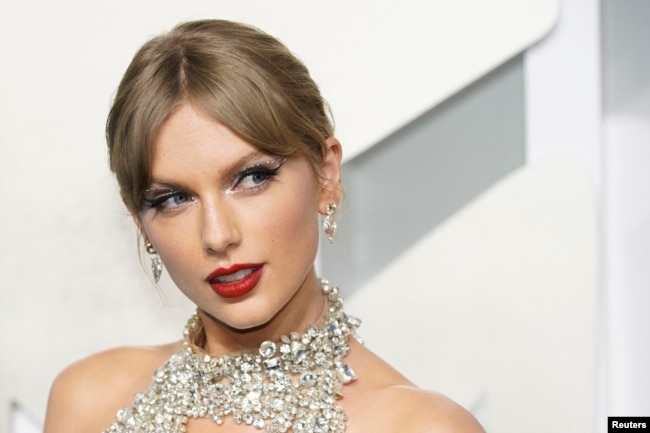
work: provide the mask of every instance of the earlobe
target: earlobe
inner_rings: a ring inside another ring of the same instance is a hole
[[[164,267],[162,260],[156,249],[149,239],[149,238],[144,229],[140,216],[136,213],[132,213],[131,215],[135,224],[136,225],[144,243],[145,248],[146,252],[150,255],[151,259],[151,263],[150,265],[154,283],[158,283],[161,277]]]
[[[334,137],[330,137],[325,140],[326,146],[326,151],[321,169],[321,198],[319,204],[319,212],[325,216],[327,213],[327,206],[333,204],[338,205],[342,194],[341,177],[341,171],[342,149],[340,142]]]

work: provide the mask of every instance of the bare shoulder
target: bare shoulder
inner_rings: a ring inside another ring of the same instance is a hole
[[[399,417],[402,421],[403,428],[399,431],[417,433],[426,433],[430,432],[443,433],[484,433],[484,429],[471,413],[455,402],[441,394],[425,390],[412,386],[395,386],[387,389],[388,399],[394,401],[394,406],[400,413]]]
[[[127,347],[114,349],[98,353],[74,363],[62,371],[53,382],[50,393],[45,423],[45,433],[101,432],[113,422],[115,414],[120,408],[130,404],[135,393],[145,389],[151,381],[153,373],[170,355],[177,351],[178,343],[152,347]]]
[[[345,404],[349,419],[349,432],[366,431],[370,426],[374,432],[434,433],[484,433],[484,429],[471,413],[458,404],[441,394],[421,389],[417,387],[392,367],[365,347],[353,343],[349,360],[357,374],[358,380],[349,385],[349,391],[345,390],[344,400],[348,400]]]

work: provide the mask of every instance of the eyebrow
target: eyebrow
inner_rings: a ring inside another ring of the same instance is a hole
[[[229,166],[221,175],[221,180],[230,180],[244,167],[261,157],[273,157],[275,156],[259,150],[254,150],[243,156]],[[152,177],[149,183],[150,186],[144,190],[145,194],[148,191],[167,188],[188,190],[189,188],[183,186],[183,183],[160,177]],[[154,187],[151,185],[157,185]]]

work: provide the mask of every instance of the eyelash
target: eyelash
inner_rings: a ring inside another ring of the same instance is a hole
[[[189,199],[191,199],[190,195],[179,190],[161,190],[161,194],[152,199],[144,198],[143,209],[151,209],[162,210],[164,203],[173,198],[181,197],[185,196]],[[167,191],[163,193],[162,191]]]
[[[281,168],[286,161],[286,157],[283,157],[278,160],[264,162],[244,169],[237,173],[233,176],[231,185],[226,192],[229,194],[237,193],[236,189],[246,178],[254,176],[263,176],[262,181],[254,186],[245,189],[245,191],[253,191],[262,188],[278,174]],[[173,210],[185,203],[170,207],[163,206],[168,200],[181,197],[186,198],[190,201],[194,201],[193,197],[189,194],[180,190],[150,189],[144,192],[159,192],[159,195],[151,199],[143,198],[142,210],[153,209],[161,212]],[[265,167],[272,162],[277,162],[277,166],[270,168]]]
[[[244,181],[247,177],[258,176],[262,176],[264,177],[263,181],[259,184],[251,188],[247,188],[248,191],[258,189],[262,187],[270,180],[279,173],[280,169],[286,161],[286,157],[283,157],[277,160],[277,166],[270,168],[265,167],[272,162],[276,162],[276,161],[268,161],[246,168],[234,175],[232,185],[228,191],[230,193],[237,192],[233,190]]]

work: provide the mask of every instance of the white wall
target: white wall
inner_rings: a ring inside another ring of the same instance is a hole
[[[607,401],[608,385],[608,348],[606,337],[608,330],[606,296],[606,288],[603,282],[603,209],[604,204],[603,193],[604,175],[603,171],[602,102],[602,50],[601,9],[599,0],[563,0],[560,4],[560,17],[555,29],[549,36],[526,52],[527,150],[529,164],[542,163],[553,158],[571,159],[585,174],[589,180],[592,211],[594,216],[593,226],[594,246],[595,250],[591,302],[579,303],[576,307],[579,312],[593,318],[592,334],[586,333],[583,338],[592,342],[593,360],[589,365],[593,386],[593,394],[588,404],[592,406],[591,419],[591,427],[587,430],[583,425],[582,431],[606,432],[606,417],[611,412]],[[574,260],[578,261],[584,256],[576,255]],[[569,292],[573,287],[565,287]]]
[[[607,377],[597,377],[604,362],[604,308],[601,282],[602,136],[600,17],[599,1],[566,0],[561,3],[559,19],[549,35],[524,53],[526,164],[503,179],[427,233],[352,296],[349,307],[361,312],[368,303],[382,307],[364,314],[370,323],[364,332],[374,348],[418,382],[440,389],[472,408],[489,431],[514,432],[604,431],[609,407],[597,407]],[[418,192],[403,190],[415,200],[437,200]],[[408,310],[409,318],[387,319],[385,310],[398,316]],[[485,147],[498,134],[485,134]],[[498,112],[505,104],[494,103],[489,107]],[[449,152],[430,155],[432,160],[445,157]],[[483,165],[492,164],[491,157],[482,157]],[[393,203],[388,195],[382,205]],[[416,218],[405,214],[404,222]],[[382,232],[375,234],[383,242]]]
[[[610,0],[603,3],[604,103],[604,169],[606,181],[604,195],[604,224],[605,234],[604,267],[609,319],[609,410],[611,414],[647,414],[650,406],[650,342],[647,331],[650,325],[647,312],[650,300],[650,203],[648,196],[650,189],[650,58],[650,47],[645,43],[650,37],[650,3],[637,0],[616,1]]]
[[[645,41],[650,37],[650,3],[640,0],[562,0],[558,26],[544,41],[527,51],[527,112],[529,161],[536,162],[555,156],[571,157],[588,172],[592,183],[599,228],[598,247],[599,251],[597,325],[597,431],[606,431],[605,422],[608,415],[645,415],[650,404],[650,373],[647,368],[650,358],[650,341],[647,337],[650,276],[650,212],[647,198],[650,176],[647,168],[650,158],[650,51]]]
[[[599,224],[598,335],[598,431],[605,431],[604,419],[609,415],[644,415],[650,405],[650,375],[647,366],[650,361],[650,341],[647,337],[648,322],[647,307],[650,303],[650,210],[648,206],[650,145],[650,51],[644,41],[650,39],[650,3],[640,0],[563,0],[561,4],[559,24],[550,36],[527,52],[527,112],[529,157],[532,162],[559,155],[569,156],[580,163],[590,174]]]
[[[422,238],[395,261],[358,291],[348,302],[351,313],[366,318],[362,331],[370,346],[419,384],[442,391],[473,410],[487,430],[501,433],[590,432],[594,426],[595,362],[594,358],[597,254],[596,217],[593,207],[592,185],[586,170],[576,161],[565,158],[554,158],[545,162],[525,166],[505,178]]]

